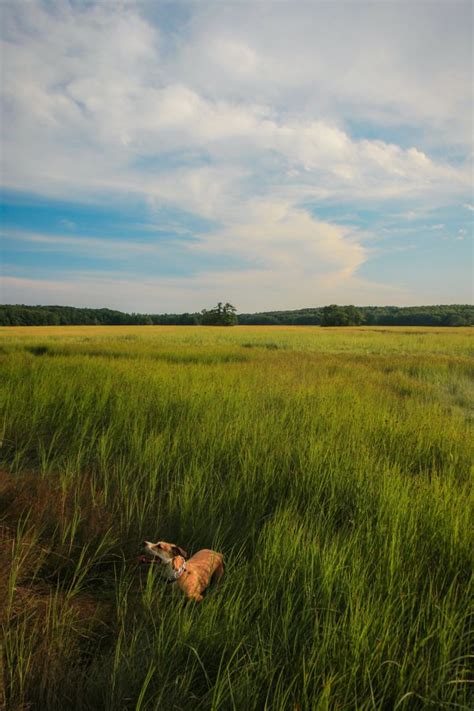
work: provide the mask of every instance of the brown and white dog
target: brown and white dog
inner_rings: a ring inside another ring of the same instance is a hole
[[[178,546],[162,541],[154,543],[145,540],[144,544],[148,552],[158,559],[164,567],[168,583],[176,583],[188,599],[200,602],[203,598],[202,594],[210,584],[212,578],[218,581],[222,578],[224,571],[222,554],[208,549],[202,549],[188,559],[186,551]]]

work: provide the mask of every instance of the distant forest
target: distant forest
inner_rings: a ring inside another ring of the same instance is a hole
[[[331,305],[290,311],[276,311],[238,315],[238,323],[242,325],[309,325],[332,326],[355,325],[405,326],[474,326],[474,307],[470,305],[443,305],[406,307],[386,306],[370,306],[364,307]],[[105,308],[97,309],[53,306],[0,305],[0,326],[81,325],[197,325],[201,323],[202,313],[162,314],[130,314]]]

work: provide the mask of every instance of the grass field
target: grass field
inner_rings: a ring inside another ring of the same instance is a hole
[[[0,482],[0,613],[3,632],[3,700],[9,709],[261,710],[470,709],[474,700],[469,615],[472,596],[472,408],[474,396],[472,336],[470,329],[241,327],[232,329],[193,327],[44,327],[0,329],[0,386],[4,416]],[[185,603],[154,567],[140,567],[136,561],[143,539],[173,541],[191,551],[210,546],[225,553],[226,575],[200,605]]]

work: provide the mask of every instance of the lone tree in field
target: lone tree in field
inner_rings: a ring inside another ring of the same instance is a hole
[[[219,302],[216,307],[209,310],[203,309],[201,313],[201,325],[207,325],[230,326],[236,325],[238,321],[236,313],[236,309],[232,304]]]

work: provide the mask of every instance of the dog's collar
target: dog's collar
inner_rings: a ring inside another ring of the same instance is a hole
[[[176,582],[182,575],[186,570],[186,564],[184,561],[183,563],[178,570],[173,571],[173,572],[166,582],[169,584]]]

